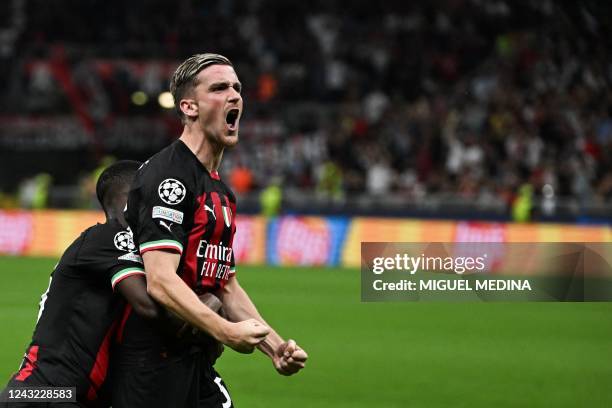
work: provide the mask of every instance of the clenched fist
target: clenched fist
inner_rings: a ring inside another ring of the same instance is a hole
[[[295,374],[300,370],[305,367],[305,363],[308,357],[307,353],[297,345],[295,341],[291,339],[279,345],[273,356],[273,363],[278,373],[287,376]]]
[[[252,353],[255,347],[260,343],[265,340],[266,336],[270,333],[270,328],[264,324],[255,319],[250,319],[234,323],[229,322],[224,333],[224,336],[221,340],[224,344],[241,353],[247,354]]]

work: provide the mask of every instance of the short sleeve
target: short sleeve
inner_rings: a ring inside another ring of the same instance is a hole
[[[188,238],[188,227],[192,222],[193,212],[194,192],[189,189],[186,182],[178,176],[165,171],[157,171],[149,166],[138,173],[129,195],[126,216],[127,220],[135,235],[138,248],[140,254],[153,250],[164,250],[181,254]]]
[[[145,275],[142,259],[137,253],[132,234],[129,229],[124,229],[106,224],[104,225],[99,225],[89,232],[78,254],[78,266],[95,274],[94,278],[99,278],[111,284],[113,290],[120,281],[134,275]]]

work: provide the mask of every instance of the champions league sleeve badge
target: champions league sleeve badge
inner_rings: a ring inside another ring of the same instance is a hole
[[[116,248],[120,250],[130,252],[135,250],[135,246],[132,235],[127,231],[119,231],[114,237],[114,243]]]
[[[178,180],[169,178],[163,181],[159,184],[158,191],[159,196],[163,202],[170,205],[174,205],[178,204],[184,200],[186,194],[186,190],[183,184]]]

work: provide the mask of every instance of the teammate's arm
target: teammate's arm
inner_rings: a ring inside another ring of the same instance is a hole
[[[116,284],[115,290],[121,294],[132,307],[135,313],[146,319],[151,320],[159,319],[162,311],[161,307],[148,295],[147,291],[146,282],[143,275],[139,275],[137,276],[129,277]]]
[[[308,356],[306,352],[298,346],[294,340],[284,341],[280,335],[268,324],[264,320],[257,310],[254,304],[246,292],[239,283],[236,276],[231,276],[224,288],[222,294],[223,307],[227,316],[230,321],[239,321],[247,319],[255,319],[262,322],[268,326],[270,331],[267,337],[261,342],[257,346],[263,353],[270,357],[277,371],[283,375],[291,375],[297,372],[304,367]]]
[[[217,340],[242,353],[249,353],[267,337],[270,328],[251,317],[235,323],[226,320],[199,301],[197,296],[181,279],[176,273],[180,259],[179,254],[158,250],[144,252],[142,256],[147,276],[147,291],[149,295],[162,305],[179,316],[192,325],[208,333]]]
[[[135,313],[148,320],[153,324],[158,327],[161,332],[173,337],[183,337],[187,331],[192,326],[186,322],[158,304],[147,292],[146,280],[144,275],[140,274],[128,277],[116,283],[115,290],[123,296],[131,306]],[[217,313],[222,306],[221,300],[211,293],[207,293],[199,297],[200,301],[212,310]]]

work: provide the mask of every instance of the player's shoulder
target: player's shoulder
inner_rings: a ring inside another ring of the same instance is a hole
[[[135,248],[132,234],[128,227],[123,227],[117,220],[112,220],[102,224],[97,224],[86,229],[81,234],[67,249],[60,260],[60,264],[66,266],[72,266],[78,268],[83,266],[99,264],[111,260],[115,261],[122,256],[132,252]]]
[[[181,140],[176,140],[143,163],[137,172],[137,177],[141,177],[154,178],[160,175],[174,176],[179,177],[185,177],[192,172],[191,165],[192,160],[191,153]]]
[[[115,220],[112,220],[102,224],[97,224],[87,229],[83,234],[84,245],[94,247],[99,249],[124,250],[133,250],[134,246],[132,238],[132,234],[129,227],[125,227]]]
[[[185,145],[179,140],[177,140],[153,156],[142,165],[137,172],[133,188],[141,189],[146,191],[157,190],[161,191],[170,188],[177,188],[190,191],[195,188],[197,184],[198,169],[197,165],[194,161],[193,155]]]
[[[103,239],[110,236],[114,236],[117,232],[123,231],[127,229],[127,227],[123,227],[120,223],[115,220],[111,220],[104,223],[99,223],[89,228],[86,231],[89,239]]]

